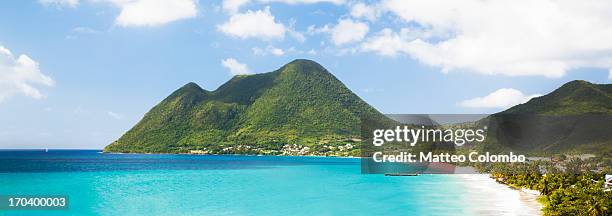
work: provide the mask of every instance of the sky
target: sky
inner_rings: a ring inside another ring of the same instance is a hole
[[[270,72],[295,59],[312,59],[325,67],[355,93],[382,113],[407,114],[494,113],[552,91],[568,81],[579,79],[595,83],[612,83],[612,3],[608,1],[501,0],[497,1],[388,0],[378,1],[330,0],[229,0],[215,1],[181,0],[11,0],[0,2],[0,97],[0,148],[65,148],[100,149],[114,141],[141,119],[148,110],[176,89],[190,81],[212,91],[235,75]]]

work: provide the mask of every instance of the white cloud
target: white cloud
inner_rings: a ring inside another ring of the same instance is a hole
[[[287,31],[290,36],[291,36],[299,42],[302,43],[306,41],[306,38],[303,33],[300,32],[295,30],[295,26],[296,20],[291,18],[289,26],[287,27]]]
[[[18,56],[17,58],[6,48],[0,45],[0,103],[7,98],[17,94],[21,94],[36,99],[41,99],[46,97],[38,89],[33,86],[37,84],[43,86],[54,86],[54,81],[49,77],[41,73],[38,62],[23,54]]]
[[[346,0],[257,0],[257,2],[266,4],[274,2],[290,4],[304,4],[325,3],[332,3],[338,5],[344,4]],[[223,0],[222,5],[222,7],[227,13],[232,14],[237,13],[241,7],[251,2],[251,0]]]
[[[307,34],[311,35],[323,33],[327,33],[331,32],[331,27],[330,29],[329,25],[325,25],[322,27],[317,28],[315,25],[310,25],[307,29]]]
[[[285,54],[285,51],[279,48],[277,48],[273,46],[267,46],[266,48],[262,48],[256,47],[252,48],[252,50],[255,55],[264,56],[270,54],[271,54],[275,56],[281,56]]]
[[[79,0],[39,0],[39,4],[40,3],[46,6],[55,6],[60,8],[65,7],[70,7],[74,8],[75,7],[79,4]]]
[[[71,30],[71,31],[66,37],[66,39],[73,39],[78,38],[79,35],[90,35],[99,33],[100,32],[96,30],[91,28],[85,27],[76,27]]]
[[[382,30],[373,36],[369,38],[363,43],[361,45],[361,50],[368,52],[375,52],[380,55],[387,56],[395,56],[401,52],[407,52],[408,43],[398,34],[395,33],[390,29],[387,28]]]
[[[257,47],[254,47],[253,46],[252,51],[254,55],[262,56],[267,55],[267,51],[268,50]]]
[[[401,34],[388,30],[375,36],[362,46],[362,50],[387,55],[404,53],[426,64],[439,67],[446,72],[456,70],[466,70],[484,74],[498,74],[512,76],[530,76],[560,77],[565,75],[566,71],[578,68],[594,67],[607,69],[612,68],[612,15],[612,1],[537,0],[533,1],[517,1],[511,0],[489,1],[474,0],[460,1],[445,1],[439,0],[423,1],[401,0],[385,0],[377,6],[397,16],[416,32],[426,33],[415,38],[404,38]],[[395,44],[399,47],[375,46],[384,42]]]
[[[115,21],[117,25],[124,27],[137,26],[156,26],[161,25],[175,21],[195,17],[197,14],[196,4],[195,0],[174,0],[170,1],[166,0],[107,0],[120,8],[121,12]]]
[[[94,29],[86,27],[76,27],[72,29],[71,32],[81,34],[94,34],[98,33],[98,31]]]
[[[232,58],[229,58],[222,60],[222,66],[227,68],[228,69],[229,69],[231,74],[234,75],[251,74],[251,72],[247,65],[239,62],[236,59]]]
[[[421,38],[426,39],[433,37],[435,33],[426,30],[418,29],[401,28],[398,34],[392,30],[388,28],[386,28],[368,38],[361,45],[360,50],[367,52],[374,52],[380,55],[393,57],[401,53],[410,53],[411,48],[416,45],[422,42]]]
[[[250,0],[223,0],[222,5],[223,9],[228,13],[233,14],[238,12],[241,6],[242,6],[250,2]]]
[[[123,115],[110,111],[109,112],[108,110],[107,115],[115,119],[119,120],[123,118]]]
[[[273,48],[271,51],[272,54],[276,56],[279,56],[284,55],[284,51],[281,49],[277,48]]]
[[[197,14],[196,0],[113,0],[89,0],[92,2],[105,2],[110,3],[120,8],[120,14],[116,17],[115,22],[118,25],[123,27],[140,26],[157,26],[183,19],[192,18],[196,16]],[[54,5],[58,7],[75,7],[79,4],[79,0],[39,0],[40,3],[44,5]]]
[[[275,39],[283,39],[286,31],[285,26],[281,23],[277,23],[274,16],[270,13],[269,6],[262,10],[253,11],[249,10],[244,13],[233,14],[228,21],[216,27],[218,30],[226,34],[243,39],[250,38],[257,38],[266,40]]]
[[[361,41],[369,31],[369,28],[367,24],[360,22],[353,21],[349,19],[341,19],[338,23],[331,31],[331,36],[332,42],[336,45],[341,45]]]
[[[371,21],[375,21],[377,18],[380,12],[379,8],[375,5],[367,5],[363,3],[358,3],[353,5],[352,4],[350,14],[352,17],[359,18],[363,18],[367,19]]]
[[[330,3],[338,5],[344,4],[347,1],[343,0],[259,0],[259,1],[264,3],[277,2],[289,4],[304,4],[323,3]]]
[[[459,104],[460,106],[470,108],[508,108],[515,105],[519,104],[524,103],[535,97],[542,96],[538,94],[530,95],[525,95],[520,91],[515,89],[509,88],[503,88],[495,91],[483,97],[478,97],[462,101]]]
[[[290,35],[291,36],[297,41],[302,43],[306,41],[306,38],[303,33],[297,31],[291,28],[287,29],[287,31]]]

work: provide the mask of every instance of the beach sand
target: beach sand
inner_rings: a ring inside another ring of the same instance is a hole
[[[475,212],[469,212],[474,215],[542,215],[541,209],[542,205],[536,200],[538,196],[537,194],[514,189],[506,185],[498,183],[487,174],[452,174],[465,181],[468,191],[469,191],[465,198],[467,200],[466,204],[473,203],[478,203],[478,205],[471,208]],[[487,196],[482,196],[482,194],[487,194]]]

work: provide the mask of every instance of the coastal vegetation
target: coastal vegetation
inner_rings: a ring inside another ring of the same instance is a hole
[[[544,215],[575,215],[604,216],[612,214],[612,190],[605,187],[605,182],[604,173],[611,173],[609,156],[601,156],[583,160],[579,158],[574,158],[562,160],[540,161],[533,161],[529,163],[515,163],[513,164],[501,163],[490,164],[486,166],[479,166],[480,171],[489,173],[499,182],[518,189],[524,188],[538,191],[541,196],[539,200],[544,206],[543,211]]]
[[[547,95],[533,99],[526,103],[515,106],[505,111],[493,115],[488,118],[509,115],[526,115],[535,123],[533,128],[523,125],[532,131],[522,130],[520,134],[527,145],[519,146],[511,146],[500,143],[489,143],[485,146],[476,147],[482,150],[486,149],[492,151],[507,151],[513,147],[537,157],[531,157],[529,163],[503,163],[473,164],[482,172],[490,173],[497,181],[519,189],[524,188],[538,191],[542,196],[538,199],[544,206],[543,211],[544,215],[599,215],[603,216],[612,214],[612,189],[605,187],[605,174],[612,174],[612,135],[609,131],[612,127],[610,119],[612,112],[612,84],[595,84],[584,81],[572,81]],[[534,118],[546,118],[546,121],[533,121]]]

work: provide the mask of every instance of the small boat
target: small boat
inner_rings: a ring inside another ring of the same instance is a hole
[[[416,173],[385,173],[385,176],[417,176],[420,174]]]

